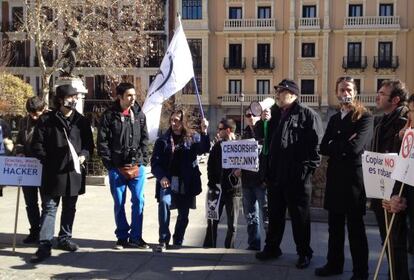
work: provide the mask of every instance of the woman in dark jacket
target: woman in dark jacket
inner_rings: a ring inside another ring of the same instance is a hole
[[[326,131],[321,143],[320,150],[321,154],[329,157],[328,162],[324,207],[328,210],[329,238],[327,260],[327,264],[315,270],[316,276],[328,276],[342,273],[344,262],[345,220],[347,224],[348,236],[353,264],[353,279],[368,279],[368,246],[363,218],[366,206],[366,197],[363,182],[361,156],[367,146],[371,142],[373,127],[373,116],[355,99],[356,93],[356,85],[353,79],[348,77],[338,79],[336,86],[336,94],[341,105],[340,111],[330,118]]]
[[[178,214],[173,237],[173,244],[176,246],[181,246],[183,241],[186,228],[188,224],[189,208],[195,209],[195,197],[201,193],[201,182],[200,173],[198,165],[197,156],[209,151],[210,145],[210,141],[207,132],[208,121],[204,119],[201,122],[201,135],[197,133],[192,134],[186,127],[185,115],[182,110],[175,110],[170,117],[170,127],[166,133],[156,140],[151,160],[152,172],[155,176],[157,180],[156,185],[156,197],[159,204],[158,210],[159,226],[159,242],[158,251],[162,251],[166,249],[169,243],[171,236],[169,228],[170,218],[170,209],[178,209]]]

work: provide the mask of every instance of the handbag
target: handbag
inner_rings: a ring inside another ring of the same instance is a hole
[[[120,167],[118,168],[119,172],[123,175],[126,180],[131,180],[137,177],[138,177],[139,173],[139,166],[137,165],[125,165],[127,166]]]

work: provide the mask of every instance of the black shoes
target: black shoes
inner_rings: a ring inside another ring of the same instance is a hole
[[[114,247],[115,250],[121,250],[125,248],[128,248],[129,247],[129,243],[127,239],[118,239]]]
[[[66,239],[59,241],[57,245],[57,249],[60,249],[65,251],[74,252],[78,250],[79,248],[79,246],[74,242],[69,239]]]
[[[355,274],[349,279],[352,280],[368,280],[369,276],[368,275],[364,276],[356,275]]]
[[[37,244],[39,241],[39,232],[30,232],[30,233],[24,240],[23,238],[23,243],[26,244]]]
[[[265,249],[263,251],[256,253],[256,259],[263,261],[274,259],[275,259],[279,258],[282,254],[281,250],[279,249],[275,250]]]
[[[316,268],[315,271],[315,275],[321,277],[326,277],[334,275],[338,275],[343,273],[343,269],[335,268],[327,264],[322,267]]]
[[[145,249],[149,249],[150,247],[141,237],[139,240],[135,240],[131,239],[129,241],[129,246],[132,248]]]
[[[312,257],[313,256],[310,255],[306,256],[299,256],[299,257],[296,263],[296,267],[299,269],[303,269],[308,267],[310,265],[310,261]]]
[[[39,263],[43,261],[51,256],[51,250],[49,247],[41,246],[40,246],[33,257],[30,259],[30,262],[34,264]]]
[[[161,242],[156,246],[155,251],[160,253],[165,251],[167,248],[167,244],[163,242]]]

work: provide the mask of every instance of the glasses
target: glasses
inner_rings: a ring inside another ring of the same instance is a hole
[[[220,131],[227,129],[223,127],[218,127],[217,130]]]
[[[348,76],[343,76],[345,77],[340,77],[337,79],[337,83],[344,82],[342,81],[350,82],[354,82],[354,79],[352,77]]]
[[[254,115],[250,114],[246,114],[245,117],[248,118],[252,117]]]

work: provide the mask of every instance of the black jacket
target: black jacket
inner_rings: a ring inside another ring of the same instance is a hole
[[[42,185],[40,189],[43,194],[54,196],[74,196],[85,193],[85,172],[82,167],[82,174],[76,173],[66,137],[64,131],[65,128],[69,138],[79,156],[83,155],[87,159],[92,155],[94,147],[92,133],[89,121],[82,115],[75,110],[66,122],[60,111],[55,110],[46,113],[41,116],[37,123],[34,133],[31,147],[33,155],[40,160],[43,166],[42,175]]]
[[[33,120],[30,116],[26,116],[20,120],[19,125],[19,129],[16,141],[15,150],[15,154],[23,154],[27,157],[29,157],[33,156],[31,150],[31,145],[33,137],[34,131],[37,121]]]
[[[326,131],[321,143],[320,150],[321,154],[329,157],[326,178],[325,201],[324,205],[325,209],[339,213],[346,213],[355,212],[364,214],[366,206],[366,198],[363,180],[361,157],[363,152],[369,147],[372,138],[373,118],[371,114],[367,113],[363,114],[361,118],[353,123],[352,118],[352,112],[350,112],[341,120],[341,111],[330,118]],[[349,140],[353,134],[357,134],[353,139]]]
[[[145,116],[140,107],[136,102],[131,108],[133,115],[126,117],[122,115],[122,110],[118,101],[116,101],[113,106],[105,111],[101,117],[97,140],[98,154],[101,156],[103,163],[108,170],[114,168],[123,166],[127,164],[136,163],[140,165],[148,165],[148,135]]]
[[[242,170],[242,187],[258,187],[262,185],[262,181],[259,172],[257,172],[246,170]],[[257,140],[255,136],[255,132],[254,127],[246,126],[243,133],[243,139],[251,139],[253,138]],[[259,168],[261,167],[259,162]]]
[[[272,115],[269,132],[270,139],[269,160],[269,168],[267,172],[268,185],[280,185],[287,187],[298,184],[303,184],[305,179],[320,165],[320,157],[318,153],[320,143],[323,133],[323,128],[320,116],[313,110],[295,100],[286,116],[282,120],[282,110],[276,106],[272,106]]]

